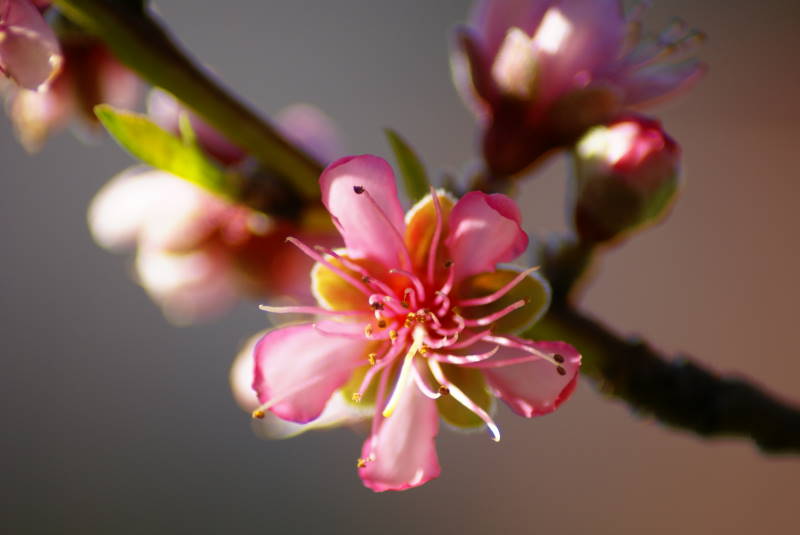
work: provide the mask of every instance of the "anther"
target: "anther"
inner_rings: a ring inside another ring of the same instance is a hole
[[[369,277],[365,275],[361,277],[361,281],[367,284],[368,284],[372,282],[372,279]]]
[[[423,355],[427,354],[429,350],[429,347],[423,344],[420,348],[419,351],[420,354]]]
[[[260,409],[259,409],[252,411],[252,418],[255,419],[264,419],[266,415],[265,411]]]
[[[364,329],[364,333],[366,337],[371,337],[372,335],[374,330],[372,325],[371,324],[367,324]]]
[[[554,354],[553,359],[556,362],[560,364],[564,362],[565,360],[563,356],[559,354]]]
[[[560,366],[559,365],[556,369],[557,373],[562,376],[566,375],[566,371],[564,367]]]
[[[441,385],[439,388],[439,393],[444,396],[444,395],[448,395],[450,392],[449,388],[447,386]]]
[[[367,462],[367,460],[363,458],[358,458],[356,464],[357,468],[363,468],[366,466]]]
[[[378,353],[369,353],[368,356],[368,360],[370,365],[373,366],[376,364],[377,354]]]
[[[362,186],[356,185],[358,186],[353,186],[353,191],[357,194],[363,194],[365,190],[366,189]]]
[[[358,403],[360,402],[362,398],[362,394],[357,392],[356,392],[352,394],[351,398],[353,402]]]
[[[387,327],[387,323],[385,319],[381,318],[377,323],[378,328],[383,329]]]
[[[382,310],[384,309],[384,305],[381,303],[377,301],[373,302],[369,305],[375,310]]]
[[[444,266],[445,268],[449,268],[455,263],[451,260],[447,260],[444,262]]]
[[[392,343],[396,342],[396,341],[398,337],[398,332],[393,329],[389,331],[389,337]]]

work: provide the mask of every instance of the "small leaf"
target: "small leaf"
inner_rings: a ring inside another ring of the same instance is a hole
[[[430,192],[430,184],[424,166],[416,154],[400,135],[391,129],[387,129],[385,132],[396,157],[405,191],[411,202],[415,203]]]
[[[232,176],[217,164],[208,158],[197,145],[193,131],[187,118],[182,117],[180,123],[181,134],[183,139],[161,128],[144,115],[117,110],[106,104],[95,106],[96,115],[114,139],[133,156],[154,167],[171,173],[224,198],[233,198],[235,191],[232,181]]]

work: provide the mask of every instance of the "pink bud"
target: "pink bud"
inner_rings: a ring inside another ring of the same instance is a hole
[[[658,121],[638,116],[630,116],[616,121],[607,126],[598,126],[588,131],[575,147],[575,223],[582,238],[591,241],[608,241],[626,231],[657,220],[665,214],[677,189],[680,148],[663,130]]]

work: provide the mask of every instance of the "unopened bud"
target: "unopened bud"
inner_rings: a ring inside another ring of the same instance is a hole
[[[578,142],[575,148],[574,215],[576,228],[583,241],[602,242],[611,240],[626,232],[646,224],[655,222],[665,215],[677,190],[680,148],[663,130],[659,122],[648,118],[632,116],[620,119],[609,125],[592,128]]]

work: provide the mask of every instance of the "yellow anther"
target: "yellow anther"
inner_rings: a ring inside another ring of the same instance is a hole
[[[368,356],[368,360],[370,365],[373,366],[376,364],[377,353],[369,353]]]
[[[396,341],[398,337],[398,332],[393,329],[389,331],[389,337],[392,343],[396,342]]]
[[[356,403],[360,402],[362,398],[362,394],[357,392],[353,393],[351,398],[353,402],[357,402]]]
[[[260,409],[257,409],[252,412],[252,418],[255,419],[264,419],[266,415],[265,411]]]
[[[423,344],[420,348],[419,351],[420,354],[423,355],[427,354],[429,350],[429,347]]]
[[[373,334],[374,330],[372,325],[371,324],[367,324],[364,329],[364,333],[366,337],[371,337]]]
[[[362,468],[366,466],[367,462],[367,460],[363,458],[358,458],[356,464],[357,468]]]

